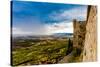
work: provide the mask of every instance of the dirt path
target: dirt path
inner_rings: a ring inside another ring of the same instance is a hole
[[[73,57],[73,53],[72,52],[66,56],[57,63],[68,63],[70,60],[71,62],[71,60]]]

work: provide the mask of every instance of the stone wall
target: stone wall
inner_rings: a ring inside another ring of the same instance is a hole
[[[87,18],[86,25],[86,32],[84,46],[83,57],[83,61],[96,61],[97,57],[97,10],[96,6],[88,6]]]
[[[85,21],[81,21],[73,20],[74,32],[73,42],[73,46],[74,50],[72,51],[74,51],[76,56],[79,56],[83,50],[84,43],[85,37],[85,32],[86,28],[85,25],[86,27],[86,22]]]

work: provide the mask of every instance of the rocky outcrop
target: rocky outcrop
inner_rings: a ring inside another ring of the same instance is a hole
[[[97,50],[96,52],[97,48],[97,24],[96,26],[97,20],[97,11],[96,6],[88,6],[87,13],[87,17],[86,21],[79,21],[75,20],[73,21],[74,33],[73,42],[73,46],[74,50],[73,50],[76,56],[82,56],[82,61],[96,61],[97,57]]]
[[[83,61],[96,61],[97,57],[97,10],[96,6],[88,6],[87,18],[86,25],[86,32],[84,46],[83,57]]]

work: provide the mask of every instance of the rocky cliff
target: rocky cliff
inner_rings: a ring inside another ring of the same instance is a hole
[[[96,6],[88,6],[87,11],[87,17],[86,21],[79,21],[75,20],[73,21],[74,33],[73,42],[73,46],[74,50],[73,50],[75,54],[76,57],[79,56],[77,57],[81,56],[82,61],[96,61],[97,55],[96,57],[97,53],[96,54],[97,50],[96,52],[97,48],[97,24],[96,26],[97,20],[97,11]]]
[[[86,32],[84,46],[83,57],[83,61],[96,61],[97,57],[97,10],[96,6],[88,6],[87,18],[86,25]]]

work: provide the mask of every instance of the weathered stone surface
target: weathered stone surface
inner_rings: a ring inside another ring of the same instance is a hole
[[[88,16],[87,17],[86,30],[85,40],[84,45],[83,57],[83,61],[96,61],[97,57],[97,24],[96,26],[97,20],[97,11],[96,6],[89,6],[88,9],[88,15],[87,13]]]
[[[73,48],[74,50],[73,51],[75,52],[75,56],[79,56],[83,50],[84,42],[85,38],[85,34],[86,26],[85,28],[86,24],[85,26],[86,22],[84,21],[77,21],[75,20],[73,21],[74,31],[73,44]]]
[[[97,57],[97,50],[96,52],[97,48],[97,24],[96,26],[97,18],[97,11],[96,6],[88,6],[87,13],[87,20],[85,21],[79,21],[75,20],[73,21],[74,31],[73,44],[73,48],[76,50],[72,50],[76,52],[76,54],[80,54],[78,55],[82,54],[83,58],[83,61],[96,61]]]

